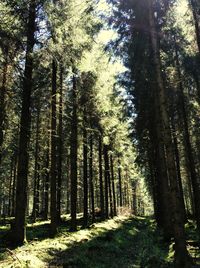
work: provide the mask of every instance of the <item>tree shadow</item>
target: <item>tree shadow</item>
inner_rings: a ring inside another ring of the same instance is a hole
[[[172,267],[170,263],[167,260],[169,249],[169,245],[164,242],[159,231],[155,227],[149,219],[144,219],[132,218],[121,224],[121,225],[118,229],[107,231],[103,230],[98,236],[88,241],[84,239],[74,243],[71,247],[63,251],[58,249],[50,250],[48,252],[53,258],[48,267],[58,267],[69,268],[67,267],[76,268],[74,267],[87,268],[113,268],[121,267],[125,268],[132,267],[150,267],[155,268],[168,267]]]
[[[34,241],[41,241],[50,238],[50,223],[42,219],[37,219],[37,223],[33,223],[31,218],[28,218],[27,221],[28,224],[26,228],[26,232],[27,242],[30,243]],[[13,244],[9,237],[9,233],[10,227],[12,223],[14,220],[14,218],[8,218],[1,221],[0,222],[0,254],[6,251],[7,247],[9,249],[14,249],[18,247],[18,246]],[[60,223],[58,225],[58,232],[56,236],[57,237],[59,237],[64,232],[70,232],[70,227],[71,221],[69,217],[64,217]],[[78,230],[82,228],[83,224],[83,217],[79,217],[78,219],[77,217],[77,222]],[[89,220],[89,223],[87,228],[92,228],[93,224],[91,220]],[[102,221],[98,218],[96,222]],[[51,238],[54,239],[54,237]]]

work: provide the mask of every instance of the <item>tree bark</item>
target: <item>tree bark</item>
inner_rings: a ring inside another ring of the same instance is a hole
[[[12,207],[14,204],[12,202],[12,193],[13,181],[14,165],[14,159],[15,158],[11,157],[10,171],[10,175],[9,188],[9,197],[8,201],[9,199],[8,210],[8,216],[11,216]]]
[[[95,220],[95,213],[94,196],[94,191],[93,174],[93,136],[94,135],[90,134],[90,150],[89,165],[89,169],[90,185],[90,195],[91,201],[92,217],[92,222],[96,221]]]
[[[175,153],[175,158],[177,170],[177,178],[179,187],[180,195],[180,199],[182,206],[182,207],[183,213],[182,211],[183,217],[183,221],[186,222],[187,220],[185,204],[184,197],[182,182],[180,167],[180,160],[178,147],[178,143],[175,131],[175,127],[172,122],[172,128],[173,138]]]
[[[195,168],[195,163],[192,150],[192,146],[190,138],[190,137],[187,114],[185,104],[184,88],[183,87],[181,73],[180,69],[180,65],[177,48],[176,43],[176,39],[175,42],[175,58],[179,84],[178,82],[179,104],[183,122],[183,135],[185,143],[185,149],[188,166],[188,170],[189,170],[194,195],[195,215],[196,220],[199,233],[200,235],[200,198],[199,200],[200,192],[200,185],[197,176]]]
[[[50,150],[49,151],[50,144],[50,140],[48,137],[48,147],[46,153],[46,159],[45,168],[45,172],[44,177],[45,175],[44,182],[44,219],[46,220],[48,219],[49,205],[49,190],[50,174],[49,170],[50,162],[49,164],[50,160],[49,162],[50,158],[49,156]]]
[[[102,138],[100,134],[99,137],[99,145],[98,149],[99,159],[99,177],[100,193],[100,200],[101,216],[102,221],[105,217],[104,199],[103,184],[103,179],[102,162]]]
[[[71,230],[76,232],[77,228],[77,221],[76,217],[77,209],[77,160],[78,140],[78,126],[77,105],[77,88],[75,74],[73,77],[72,102],[73,106],[72,110],[71,127],[70,150],[71,160]]]
[[[2,84],[0,90],[0,165],[1,163],[2,153],[3,137],[4,122],[5,114],[5,103],[6,87],[7,83],[8,65],[8,55],[9,51],[7,46],[5,49],[5,60],[3,65],[2,80]]]
[[[108,192],[107,193],[108,197],[106,198],[109,198],[110,212],[110,216],[113,217],[113,206],[112,191],[111,184],[110,171],[110,167],[108,151],[108,145],[104,145],[104,150],[105,148],[104,152],[105,164],[105,178],[107,182],[105,183],[105,187],[107,183],[107,187],[106,187]],[[109,217],[109,213],[108,211],[108,215]],[[106,203],[108,202],[107,200]]]
[[[16,197],[16,202],[15,221],[12,230],[12,242],[16,244],[23,244],[26,239],[26,231],[25,222],[27,203],[27,194],[28,172],[28,158],[29,160],[28,151],[28,146],[30,139],[30,133],[31,117],[30,106],[31,100],[32,82],[33,60],[33,49],[35,42],[34,36],[36,25],[35,26],[36,12],[36,1],[34,0],[30,2],[28,19],[27,30],[27,39],[26,54],[24,75],[23,82],[22,103],[22,107],[20,125],[19,149],[18,170],[17,176]]]
[[[197,5],[195,0],[190,0],[190,4],[191,4],[192,11],[194,22],[196,35],[196,39],[199,52],[200,55],[200,29],[198,17],[197,13],[197,9],[196,5]]]
[[[163,129],[162,122],[160,116],[160,106],[157,100],[158,96],[155,86],[152,87],[153,93],[153,101],[154,109],[153,107],[154,117],[151,126],[149,130],[151,143],[153,148],[152,158],[151,160],[154,167],[155,183],[154,188],[155,186],[156,207],[157,211],[156,212],[156,218],[158,226],[164,230],[165,239],[169,240],[172,234],[171,231],[171,212],[170,214],[171,209],[169,201],[170,197],[169,181],[168,174],[166,159],[165,144],[164,145]],[[153,78],[156,80],[156,77]]]
[[[70,212],[70,157],[71,156],[67,155],[67,168],[66,181],[67,197],[66,204],[67,202],[66,207],[66,213],[69,214]]]
[[[61,220],[61,197],[62,179],[62,171],[63,153],[63,67],[61,63],[60,70],[60,89],[59,108],[59,117],[58,136],[58,169],[57,182],[58,180],[57,189],[57,212],[58,222],[62,221]]]
[[[83,138],[83,179],[84,197],[84,212],[83,216],[84,218],[83,227],[86,227],[88,224],[88,144],[87,129],[87,122],[86,107],[84,110],[83,120],[84,120]]]
[[[122,186],[121,171],[121,165],[120,158],[118,155],[118,173],[119,187],[119,203],[120,209],[123,205],[122,196]]]
[[[57,84],[57,65],[55,61],[55,59],[53,59],[52,64],[52,82],[51,103],[51,163],[50,172],[51,176],[50,180],[51,188],[51,194],[50,213],[51,221],[50,228],[50,232],[51,236],[54,236],[57,232],[57,159],[56,155],[57,151],[56,146],[57,146],[56,129],[56,104]]]
[[[35,222],[37,217],[38,217],[39,213],[39,177],[39,144],[40,126],[40,110],[38,107],[37,111],[36,128],[36,136],[35,153],[35,162],[34,179],[34,188],[33,205],[33,210],[32,212],[33,222]]]
[[[175,267],[190,267],[190,259],[187,251],[186,244],[184,226],[181,213],[181,206],[179,196],[179,192],[177,178],[176,167],[174,159],[174,153],[172,140],[170,127],[169,118],[167,111],[167,99],[163,80],[161,71],[162,69],[160,59],[160,53],[158,43],[158,33],[155,22],[153,6],[153,0],[148,0],[149,16],[150,33],[150,37],[152,45],[153,53],[154,66],[156,75],[158,101],[160,105],[160,113],[161,121],[163,125],[163,134],[165,146],[166,154],[167,165],[169,177],[171,194],[171,200],[172,216],[174,233],[175,245]]]
[[[109,199],[108,194],[108,183],[109,169],[109,165],[108,152],[107,145],[104,145],[103,152],[104,150],[104,163],[105,169],[104,167],[105,172],[104,170],[105,186],[105,190],[104,188],[105,192],[105,218],[108,219],[109,217],[109,210],[108,205],[109,207],[108,197]]]
[[[113,200],[113,216],[116,216],[117,215],[116,200],[115,187],[114,172],[113,157],[111,153],[110,159],[111,173],[112,188]]]
[[[17,170],[17,166],[18,156],[16,152],[15,151],[13,158],[14,156],[14,165],[13,169],[14,167],[13,174],[14,172],[13,177],[12,193],[12,205],[11,216],[14,217],[15,213],[16,196],[16,184]]]

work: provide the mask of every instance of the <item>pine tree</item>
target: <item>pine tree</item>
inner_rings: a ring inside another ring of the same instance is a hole
[[[29,11],[27,27],[26,57],[24,74],[23,83],[22,108],[20,125],[19,152],[18,168],[17,179],[16,194],[17,198],[16,198],[15,221],[12,230],[12,241],[17,244],[22,244],[26,239],[26,223],[25,219],[26,215],[27,199],[27,186],[28,164],[28,146],[30,139],[30,126],[31,122],[30,105],[30,101],[32,85],[33,59],[33,49],[35,42],[34,36],[36,28],[36,2],[32,1],[29,7]]]

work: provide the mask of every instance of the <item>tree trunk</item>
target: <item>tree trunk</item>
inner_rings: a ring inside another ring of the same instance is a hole
[[[165,90],[161,71],[162,69],[160,59],[160,53],[158,43],[158,38],[159,34],[156,27],[153,6],[153,0],[148,0],[149,8],[149,17],[150,33],[150,37],[152,45],[153,53],[154,66],[156,75],[158,101],[160,105],[160,113],[161,121],[163,125],[163,136],[165,145],[167,165],[169,177],[171,194],[171,200],[172,216],[174,232],[175,246],[175,267],[190,267],[190,261],[186,246],[185,234],[184,225],[182,218],[181,211],[181,206],[179,196],[179,188],[178,184],[177,179],[176,167],[174,159],[174,153],[172,140],[170,127],[169,118],[167,111],[167,99]]]
[[[38,107],[37,113],[36,132],[36,136],[35,153],[35,162],[34,179],[34,188],[33,205],[33,210],[32,212],[33,222],[35,222],[37,217],[38,217],[39,213],[39,190],[38,186],[39,182],[39,147],[40,123],[40,110]]]
[[[197,43],[199,52],[200,55],[200,29],[198,17],[197,10],[196,4],[197,5],[195,0],[190,0],[192,11],[194,21],[196,36]]]
[[[149,174],[150,172],[149,177],[149,179],[151,183],[152,187],[153,206],[154,208],[154,215],[157,223],[158,221],[158,216],[159,218],[158,211],[158,207],[159,205],[157,201],[158,201],[157,199],[156,182],[157,178],[156,180],[155,163],[154,164],[153,161],[152,161],[154,157],[153,154],[155,153],[151,150],[149,150],[148,154],[148,158]]]
[[[84,213],[83,217],[84,217],[83,227],[87,227],[88,223],[88,144],[87,129],[87,124],[86,107],[84,110],[83,120],[84,120],[83,138],[83,179],[84,197]]]
[[[62,171],[63,153],[63,67],[61,64],[60,69],[60,89],[59,108],[59,117],[58,136],[58,174],[57,197],[57,212],[58,222],[62,221],[61,220],[61,197],[62,179]]]
[[[102,221],[105,217],[105,213],[104,209],[105,211],[104,204],[104,200],[103,183],[103,179],[102,162],[102,138],[100,134],[99,137],[99,146],[98,150],[99,156],[99,177],[100,193],[100,200],[101,216]]]
[[[191,181],[194,195],[195,215],[196,220],[199,233],[200,235],[200,198],[199,200],[200,192],[200,187],[197,176],[195,168],[195,163],[193,155],[192,148],[189,131],[188,121],[186,109],[185,104],[184,88],[183,87],[181,73],[180,69],[180,65],[177,48],[176,43],[175,44],[175,55],[176,65],[178,76],[179,85],[178,83],[179,96],[179,105],[183,122],[183,136],[185,143],[186,158],[187,158],[188,167],[190,174]]]
[[[9,50],[8,52],[8,47],[6,47],[5,52],[5,61],[3,65],[2,82],[2,84],[0,90],[0,165],[1,163],[2,154],[3,136],[4,123],[5,111],[5,104],[6,86],[7,82],[8,64],[8,56]]]
[[[122,186],[121,171],[121,165],[120,158],[118,155],[118,172],[119,186],[119,203],[120,209],[123,205],[122,196]]]
[[[105,151],[105,168],[107,183],[108,190],[108,194],[110,209],[110,216],[113,217],[113,206],[112,191],[111,185],[110,170],[110,166],[108,152],[108,145],[104,145]]]
[[[13,158],[14,156],[14,165],[13,169],[14,167],[13,174],[13,179],[12,194],[12,205],[11,216],[14,217],[15,213],[15,208],[16,200],[15,196],[16,198],[16,184],[17,170],[17,166],[18,156],[16,152],[15,151]]]
[[[70,212],[70,157],[71,156],[67,155],[67,167],[66,182],[67,197],[66,204],[67,202],[66,207],[66,213],[69,214]]]
[[[108,181],[109,171],[109,167],[108,150],[107,145],[104,145],[103,152],[104,150],[104,161],[105,169],[104,167],[105,172],[104,170],[105,186],[105,190],[104,188],[105,192],[105,218],[108,219],[109,217],[109,211],[108,204],[109,206],[108,197],[109,199],[108,194]]]
[[[50,159],[49,155],[50,139],[48,139],[48,146],[46,154],[46,162],[45,169],[44,188],[44,219],[46,220],[48,219],[49,205],[49,184],[50,180],[48,179],[50,179],[49,166],[50,162],[49,164],[49,157]]]
[[[8,212],[8,216],[11,216],[12,207],[14,204],[12,202],[12,193],[13,181],[14,165],[14,159],[15,158],[11,157],[10,173],[9,189],[9,197]]]
[[[151,161],[153,161],[155,176],[155,195],[156,199],[157,211],[156,218],[158,226],[164,230],[164,234],[166,239],[170,239],[172,234],[171,231],[171,207],[169,201],[170,197],[169,182],[167,166],[166,160],[165,143],[164,145],[163,128],[162,123],[160,117],[160,106],[158,101],[156,101],[158,97],[156,93],[155,85],[153,88],[152,86],[153,94],[153,98],[154,110],[153,108],[154,115],[154,119],[149,130],[151,142],[155,152],[152,153],[152,157]],[[156,77],[153,78],[156,79]]]
[[[180,169],[180,160],[178,148],[178,144],[177,139],[175,135],[175,129],[172,129],[173,135],[173,139],[175,150],[175,156],[177,171],[177,176],[178,176],[177,178],[179,187],[180,195],[180,199],[182,206],[183,214],[182,212],[183,216],[183,221],[186,222],[187,220],[185,204],[184,197],[182,182],[181,174]]]
[[[137,183],[136,181],[132,181],[132,207],[133,215],[137,216]]]
[[[33,49],[35,42],[34,36],[35,30],[36,8],[36,4],[35,0],[30,2],[29,12],[27,30],[27,38],[26,55],[24,75],[23,83],[22,102],[22,108],[20,124],[19,150],[18,169],[17,177],[16,196],[16,202],[15,221],[12,230],[12,242],[16,244],[22,244],[26,239],[26,233],[25,222],[27,203],[28,164],[28,146],[30,139],[30,133],[31,117],[30,106],[31,100],[32,82],[33,60]]]
[[[71,122],[71,132],[70,147],[71,153],[70,151],[71,157],[71,230],[76,232],[77,228],[77,221],[76,217],[77,209],[77,160],[78,140],[78,127],[77,104],[77,88],[75,74],[73,77],[72,102],[73,106]]]
[[[111,173],[112,188],[113,198],[113,215],[116,216],[117,214],[116,201],[115,186],[114,173],[113,158],[112,153],[110,157]]]
[[[90,134],[90,154],[89,163],[90,183],[90,193],[91,201],[92,217],[92,222],[96,221],[95,220],[95,213],[94,196],[94,191],[93,174],[93,136],[94,135]]]
[[[186,174],[186,180],[188,188],[190,200],[191,203],[192,215],[193,216],[195,217],[195,209],[194,196],[193,189],[191,181],[189,165],[187,158],[187,156],[185,142],[183,141],[184,145],[183,143],[184,155],[184,167]]]
[[[56,104],[57,84],[57,65],[55,61],[55,59],[53,59],[52,64],[52,83],[51,104],[51,165],[50,169],[51,179],[50,183],[51,185],[51,199],[50,214],[51,218],[50,231],[51,236],[54,236],[57,232],[57,159],[56,154],[57,152],[56,147],[57,143],[56,132]]]
[[[172,127],[173,139],[175,150],[175,156],[177,171],[177,176],[178,176],[177,178],[179,187],[180,195],[180,199],[182,206],[183,213],[182,213],[183,215],[183,219],[185,223],[187,220],[185,204],[184,197],[182,182],[181,174],[180,169],[180,159],[179,155],[178,146],[177,138],[175,132],[175,126]]]

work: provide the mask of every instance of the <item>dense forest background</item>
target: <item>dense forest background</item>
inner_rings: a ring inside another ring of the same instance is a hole
[[[18,246],[26,242],[27,222],[35,223],[39,221],[51,219],[48,228],[50,237],[56,237],[60,226],[64,223],[64,215],[70,214],[70,223],[69,230],[73,232],[83,228],[87,228],[93,223],[131,212],[136,216],[154,216],[158,229],[162,231],[164,242],[174,242],[174,267],[191,267],[192,259],[188,250],[188,241],[184,224],[195,224],[196,242],[199,243],[200,227],[200,129],[200,0],[67,0],[19,0],[1,0],[0,5],[0,217],[3,225],[10,223],[3,236],[6,245]]]

